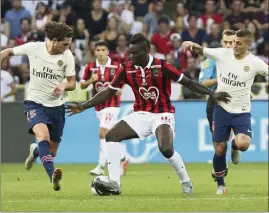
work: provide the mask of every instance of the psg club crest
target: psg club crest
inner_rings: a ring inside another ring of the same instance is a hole
[[[61,60],[60,59],[57,63],[57,64],[59,67],[63,66],[64,62]]]
[[[246,72],[248,72],[250,69],[250,67],[248,66],[244,66],[243,70]]]

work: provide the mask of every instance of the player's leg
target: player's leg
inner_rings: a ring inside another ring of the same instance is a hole
[[[101,180],[96,181],[97,190],[102,190],[109,193],[114,194],[120,194],[121,190],[120,189],[120,163],[122,150],[121,149],[121,145],[119,142],[126,140],[141,137],[139,138],[143,138],[151,134],[151,132],[148,126],[149,118],[148,114],[134,112],[124,118],[120,121],[107,133],[106,138],[106,147],[108,166],[108,171],[110,180],[109,184]]]
[[[188,175],[183,161],[180,155],[177,151],[175,151],[173,147],[174,133],[174,117],[172,114],[168,114],[161,117],[159,116],[154,119],[152,131],[155,133],[158,142],[158,146],[160,151],[164,157],[168,160],[169,164],[173,167],[179,178],[182,184],[182,189],[184,193],[188,194],[193,192],[193,185]]]
[[[25,101],[24,106],[24,110],[27,116],[27,119],[30,127],[29,129],[29,133],[33,134],[36,136],[38,144],[38,150],[38,154],[43,165],[49,177],[50,181],[52,181],[52,177],[54,169],[53,158],[49,150],[50,148],[50,135],[48,127],[52,124],[51,123],[48,116],[45,111],[45,109],[43,106],[32,101]],[[28,163],[30,162],[26,160],[26,169],[27,167],[27,161]],[[33,153],[36,149],[34,149]]]
[[[226,151],[227,153],[227,141],[229,140],[231,128],[231,123],[232,119],[231,114],[225,111],[222,107],[218,106],[214,109],[213,116],[213,126],[212,124],[213,136],[215,153],[213,159],[213,164],[215,180],[217,183],[217,194],[226,194],[227,192],[225,183],[224,178],[227,174]]]
[[[234,164],[235,162],[235,164],[239,163],[240,159],[240,151],[245,151],[249,148],[251,141],[252,136],[251,123],[251,118],[250,113],[244,113],[240,114],[235,114],[233,118],[232,125],[233,130],[235,135],[235,137],[232,141],[231,157]]]
[[[93,169],[89,171],[90,174],[95,175],[102,175],[104,174],[104,170],[106,163],[106,159],[105,150],[106,144],[105,135],[107,134],[108,130],[108,129],[101,127],[100,126],[99,130],[100,147],[99,148],[99,156],[98,165]]]
[[[46,107],[46,113],[49,117],[50,120],[52,124],[52,128],[49,130],[51,139],[50,142],[50,152],[53,157],[56,157],[60,142],[61,142],[65,123],[65,115],[64,106],[62,105],[63,106],[53,107]],[[61,188],[60,181],[62,178],[63,173],[61,169],[60,168],[56,168],[53,172],[52,179],[53,189],[58,192]]]

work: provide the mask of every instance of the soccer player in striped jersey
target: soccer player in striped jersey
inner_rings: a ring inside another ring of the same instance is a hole
[[[171,103],[170,97],[171,93],[171,81],[179,82],[193,91],[202,94],[211,95],[216,101],[221,100],[227,103],[229,95],[226,92],[216,93],[202,85],[185,77],[180,71],[164,60],[154,58],[149,54],[150,48],[149,42],[144,35],[139,33],[133,36],[129,48],[129,54],[130,60],[123,66],[118,69],[111,83],[107,89],[99,93],[92,99],[84,104],[74,103],[66,106],[66,112],[73,114],[79,113],[98,104],[103,103],[112,96],[125,84],[130,85],[135,96],[134,112],[128,115],[116,124],[106,135],[107,155],[108,160],[109,182],[105,182],[100,179],[95,180],[95,189],[110,194],[121,194],[120,177],[120,142],[124,140],[135,138],[144,138],[152,134],[156,135],[159,149],[162,154],[168,161],[174,169],[182,184],[183,193],[189,194],[193,192],[193,185],[188,175],[182,159],[178,152],[173,149],[173,142],[175,134],[175,122],[174,118],[175,108]]]
[[[113,78],[117,69],[119,68],[119,64],[117,62],[113,62],[108,55],[109,51],[107,42],[101,40],[95,43],[95,51],[96,61],[92,61],[86,66],[82,80],[81,85],[82,90],[93,84],[92,94],[93,96],[102,91],[106,89]],[[106,143],[105,136],[109,129],[111,129],[118,119],[118,115],[120,110],[120,92],[118,92],[103,103],[95,106],[96,113],[100,124],[99,133],[100,143],[99,158],[99,162],[96,168],[90,170],[90,174],[95,175],[100,175],[104,174],[104,170],[106,163],[106,156],[105,151]],[[128,161],[123,153],[125,148],[122,143],[122,148],[121,171],[121,175],[125,174],[128,165]]]
[[[54,169],[54,164],[53,159],[56,155],[62,137],[65,121],[64,100],[63,95],[64,91],[70,91],[74,90],[76,86],[75,71],[75,65],[74,58],[69,48],[72,41],[73,31],[70,27],[64,24],[53,22],[48,22],[45,26],[45,31],[48,41],[44,42],[30,42],[17,47],[6,49],[1,52],[1,64],[4,59],[13,55],[27,55],[30,63],[30,85],[28,90],[27,97],[24,103],[24,109],[29,125],[29,133],[34,134],[38,142],[38,146],[34,143],[30,145],[30,152],[25,164],[27,170],[31,169],[38,155],[47,173],[55,191],[59,191],[61,187],[60,182],[62,175],[62,170],[58,168]],[[67,78],[67,83],[62,82]]]

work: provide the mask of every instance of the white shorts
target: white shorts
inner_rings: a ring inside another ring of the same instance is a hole
[[[143,139],[148,136],[152,134],[155,134],[156,129],[161,125],[166,124],[170,126],[173,132],[173,136],[175,137],[175,125],[174,114],[172,113],[159,113],[139,112],[134,112],[121,119],[123,120],[136,132],[140,139]]]
[[[96,114],[100,124],[100,128],[111,129],[115,124],[118,120],[118,117],[120,109],[119,107],[108,107],[100,111],[97,111]]]

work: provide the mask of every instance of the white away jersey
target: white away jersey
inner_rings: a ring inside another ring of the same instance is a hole
[[[1,71],[1,99],[3,99],[3,97],[11,91],[11,89],[10,85],[13,83],[14,83],[13,77],[9,74],[9,72],[2,70]],[[15,96],[10,96],[6,98],[2,101],[5,102],[14,101]]]
[[[75,65],[74,58],[70,50],[66,50],[64,53],[57,55],[50,55],[47,50],[46,46],[46,42],[30,42],[23,45],[13,48],[14,55],[27,55],[29,59],[30,65],[30,82],[28,90],[27,100],[30,100],[48,107],[61,106],[64,102],[63,96],[56,96],[52,93],[57,85],[63,82],[64,79],[68,76],[75,76]]]
[[[253,83],[254,79],[257,74],[264,75],[268,75],[268,65],[263,61],[257,57],[250,53],[246,57],[241,60],[237,60],[234,56],[232,48],[204,48],[203,52],[205,56],[213,59],[216,63],[217,77],[217,81],[218,85],[217,88],[217,92],[228,92],[232,98],[229,103],[220,102],[219,104],[227,111],[231,113],[241,113],[250,112],[251,106],[250,101],[251,87]]]

